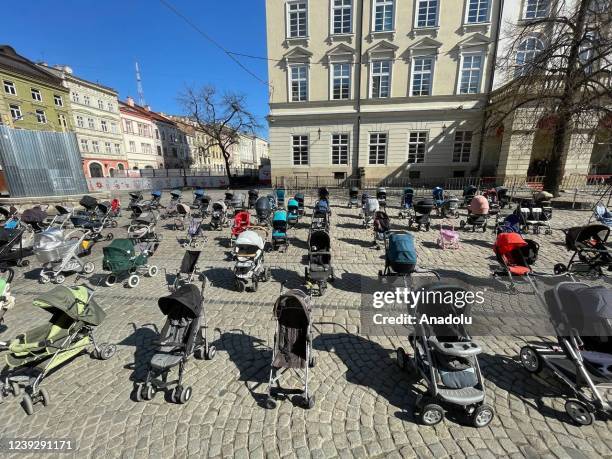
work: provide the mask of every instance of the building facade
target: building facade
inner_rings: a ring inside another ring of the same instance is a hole
[[[211,141],[210,137],[197,125],[197,123],[184,116],[168,115],[166,116],[175,122],[179,130],[186,136],[187,142],[187,154],[189,158],[190,169],[194,169],[207,170],[213,172],[224,172],[225,165],[221,151],[218,145]]]
[[[161,140],[165,167],[172,169],[186,169],[190,168],[192,161],[190,154],[190,149],[187,140],[186,133],[181,130],[177,123],[168,116],[162,113],[158,113],[152,112],[153,120],[159,132]]]
[[[113,177],[117,171],[122,171],[128,168],[128,163],[125,151],[117,93],[114,89],[76,77],[69,66],[55,66],[51,68],[41,64],[39,65],[62,79],[63,83],[70,91],[70,100],[72,108],[74,128],[82,157],[85,176],[93,178],[102,177]]]
[[[262,160],[269,158],[269,142],[255,135],[241,134],[239,138],[239,143],[233,146],[232,157],[232,166],[240,168],[256,169],[262,164]]]
[[[0,123],[14,128],[34,130],[57,131],[73,131],[73,120],[68,89],[63,84],[62,79],[19,54],[12,47],[0,44]]]
[[[476,166],[483,109],[491,83],[491,69],[494,63],[492,42],[497,32],[500,0],[472,0],[445,2],[437,0],[266,0],[269,68],[271,91],[269,120],[272,170],[273,178],[297,176],[349,177],[365,173],[367,179],[455,177],[470,175]]]
[[[154,116],[149,107],[142,107],[135,103],[132,97],[128,97],[125,102],[119,102],[120,117],[124,140],[124,147],[128,163],[130,169],[136,169],[151,168],[155,169],[164,168],[164,159],[161,138]]]

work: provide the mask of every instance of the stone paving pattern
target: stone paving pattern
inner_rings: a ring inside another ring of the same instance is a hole
[[[318,361],[310,380],[317,404],[307,411],[285,400],[274,411],[260,407],[266,389],[275,324],[271,310],[283,280],[289,288],[302,286],[309,216],[290,232],[291,244],[287,252],[266,254],[266,264],[272,268],[272,282],[260,283],[258,293],[234,291],[228,244],[230,230],[211,231],[199,266],[210,281],[205,293],[206,308],[218,353],[213,361],[190,360],[185,383],[194,387],[192,399],[186,406],[169,403],[160,392],[152,402],[133,402],[133,382],[143,377],[156,335],[164,319],[157,307],[157,298],[167,293],[163,269],[156,278],[143,277],[137,289],[100,286],[95,295],[109,316],[96,332],[99,340],[118,344],[117,354],[109,361],[99,361],[82,354],[45,381],[52,403],[28,417],[14,397],[1,404],[0,438],[73,438],[78,445],[74,457],[273,457],[572,457],[603,457],[612,455],[612,423],[599,419],[591,426],[579,428],[569,422],[563,408],[563,390],[546,371],[536,378],[526,372],[517,360],[517,352],[528,337],[507,336],[481,337],[480,343],[485,351],[480,357],[489,402],[496,410],[496,418],[486,429],[471,428],[458,412],[448,411],[446,420],[434,427],[419,426],[414,416],[415,402],[425,389],[418,379],[396,366],[395,348],[409,346],[404,336],[366,336],[360,333],[360,276],[375,276],[383,266],[383,251],[371,248],[372,230],[363,229],[357,209],[346,209],[346,196],[332,196],[333,262],[338,279],[321,298],[314,298],[315,335],[314,346]],[[487,275],[495,261],[492,250],[493,232],[463,233],[460,251],[436,249],[438,219],[434,218],[432,231],[415,233],[420,265]],[[6,314],[6,327],[0,331],[1,340],[48,320],[46,313],[31,306],[32,297],[54,287],[38,284],[35,258],[31,267],[18,270],[13,286],[18,305]],[[542,245],[536,269],[550,273],[555,263],[569,260],[560,228],[588,222],[589,211],[555,211],[552,236],[532,236]],[[176,271],[184,251],[176,241],[185,233],[163,228],[164,239],[152,261],[170,273]],[[91,257],[97,267],[89,282],[96,283],[101,275],[102,248],[107,242],[98,243]],[[395,229],[404,228],[407,221],[396,219],[398,208],[388,209]],[[114,237],[125,235],[127,218],[123,216]],[[443,222],[458,224],[458,219]],[[169,221],[160,221],[161,229]]]

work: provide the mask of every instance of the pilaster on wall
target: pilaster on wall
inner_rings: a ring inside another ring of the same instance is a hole
[[[497,171],[497,175],[503,176],[526,175],[530,162],[535,134],[533,131],[514,131],[511,129],[505,129],[502,140]]]
[[[569,136],[562,157],[562,168],[564,177],[574,174],[584,175],[589,173],[590,166],[594,145],[593,141],[586,132],[572,132]]]

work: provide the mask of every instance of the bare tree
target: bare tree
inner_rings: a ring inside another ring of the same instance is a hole
[[[563,152],[567,150],[572,132],[581,132],[593,137],[598,121],[612,114],[612,16],[610,0],[557,0],[540,3],[550,5],[551,11],[546,15],[534,14],[535,18],[512,25],[506,30],[502,39],[508,41],[508,51],[497,71],[506,71],[512,81],[495,96],[489,109],[488,127],[499,127],[510,114],[517,114],[527,118],[522,121],[536,128],[539,120],[545,120],[552,131],[552,144],[548,168],[544,182],[544,188],[558,196],[563,170]]]
[[[232,148],[240,143],[240,135],[245,133],[254,134],[259,127],[256,117],[247,110],[246,103],[246,95],[228,92],[220,94],[214,86],[205,86],[200,89],[189,88],[179,96],[179,100],[188,118],[195,122],[209,139],[208,147],[219,147],[224,159],[226,171],[230,184],[234,181],[230,169],[232,153]]]

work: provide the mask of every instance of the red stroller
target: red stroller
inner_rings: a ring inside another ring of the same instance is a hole
[[[494,273],[494,275],[508,275],[513,287],[514,285],[512,276],[523,277],[533,273],[531,266],[536,261],[538,254],[539,246],[535,241],[523,239],[521,235],[517,233],[500,233],[497,238],[493,248],[499,263],[504,268],[503,272]]]
[[[110,215],[114,217],[118,217],[121,216],[121,204],[119,199],[116,198],[111,201],[111,211]]]
[[[238,236],[250,226],[250,213],[247,211],[238,211],[234,217],[234,221],[231,230],[231,239],[230,243],[232,247],[233,246]]]

